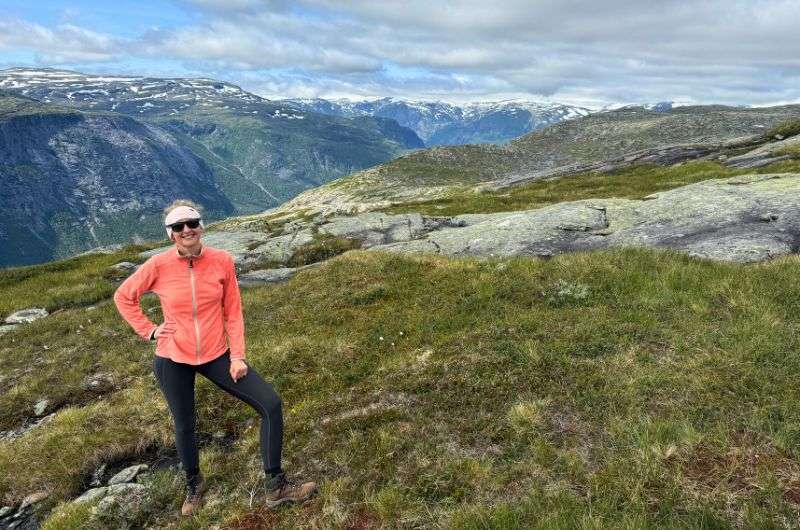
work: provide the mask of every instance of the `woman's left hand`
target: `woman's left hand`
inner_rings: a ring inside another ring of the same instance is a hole
[[[231,361],[230,368],[230,375],[234,382],[236,382],[240,379],[244,377],[247,373],[248,368],[246,363],[243,360],[237,359]]]

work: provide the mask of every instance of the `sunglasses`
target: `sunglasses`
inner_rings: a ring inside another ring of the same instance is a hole
[[[196,229],[200,225],[201,219],[192,219],[184,222],[178,222],[167,226],[175,233],[181,233],[186,225],[189,229]]]

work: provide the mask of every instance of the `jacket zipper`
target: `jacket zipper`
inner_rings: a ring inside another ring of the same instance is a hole
[[[193,262],[192,258],[189,258],[189,268],[191,291],[193,314],[193,319],[195,331],[196,345],[196,361],[199,362],[200,354],[200,332],[198,318],[198,309],[196,297],[195,281]]]

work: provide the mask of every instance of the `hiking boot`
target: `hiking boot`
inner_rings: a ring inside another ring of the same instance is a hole
[[[185,516],[191,515],[201,508],[203,503],[203,495],[205,491],[205,482],[203,478],[202,478],[195,484],[188,484],[186,490],[186,496],[181,509],[181,514]]]
[[[280,473],[268,481],[266,485],[265,505],[270,508],[279,506],[286,503],[302,502],[312,497],[317,491],[316,482],[295,483],[286,479],[285,473]]]

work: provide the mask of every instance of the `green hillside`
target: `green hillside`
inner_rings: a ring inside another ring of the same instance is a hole
[[[618,158],[623,159],[640,150],[651,149],[657,152],[676,145],[709,144],[723,144],[746,138],[761,138],[762,142],[770,138],[766,133],[778,124],[793,123],[800,117],[800,104],[780,107],[748,109],[717,106],[682,107],[665,112],[658,112],[635,108],[593,114],[578,119],[565,121],[517,139],[504,146],[474,145],[434,148],[410,153],[380,165],[347,176],[304,193],[281,206],[279,210],[286,213],[303,209],[328,213],[382,209],[414,202],[438,201],[502,179],[583,164],[598,164]],[[739,154],[754,146],[731,150],[729,154]]]
[[[58,504],[79,495],[92,471],[103,462],[142,461],[170,451],[171,427],[165,405],[150,374],[152,351],[129,331],[113,309],[109,265],[134,256],[133,249],[116,255],[94,256],[0,273],[4,311],[37,305],[64,310],[0,337],[2,430],[18,426],[41,397],[51,400],[54,418],[16,439],[0,442],[0,499],[10,504],[35,491],[51,492],[41,509],[54,508],[43,528],[208,528],[303,527],[348,528],[409,527],[484,528],[780,528],[800,515],[798,444],[798,326],[800,261],[794,256],[754,267],[704,262],[667,252],[629,251],[563,255],[552,259],[483,260],[390,256],[356,250],[282,284],[243,291],[250,363],[278,386],[285,403],[287,429],[286,468],[321,482],[321,496],[304,506],[271,512],[248,503],[259,481],[258,440],[253,411],[203,382],[198,393],[203,468],[211,482],[210,504],[193,520],[179,520],[180,479],[164,468],[141,479],[152,494],[137,511],[91,516],[91,503]],[[83,389],[86,375],[109,372],[116,385],[97,395]]]

